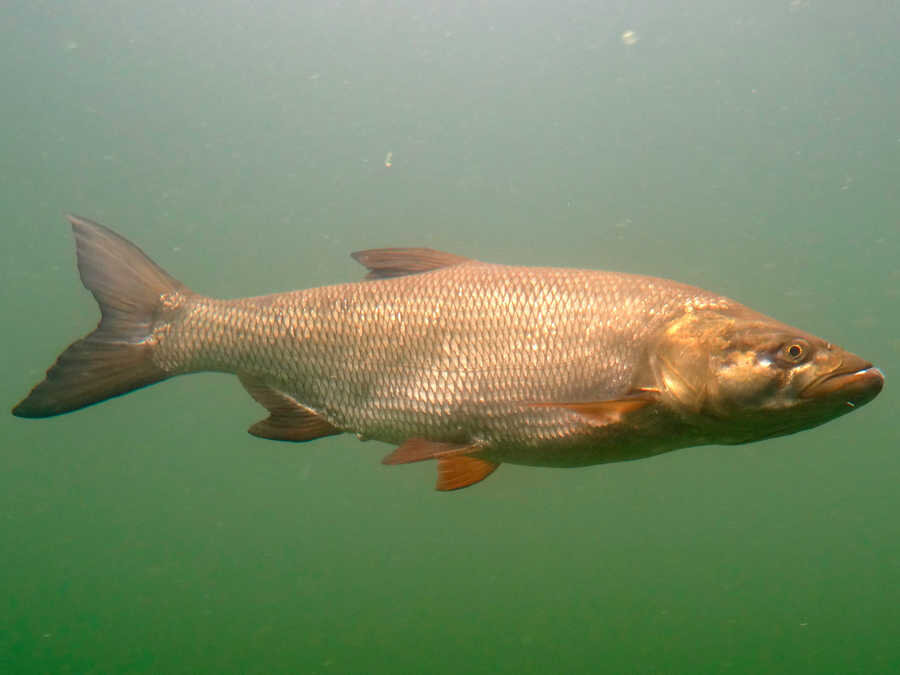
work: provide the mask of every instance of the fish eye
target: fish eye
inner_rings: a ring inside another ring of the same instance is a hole
[[[780,351],[780,355],[783,360],[792,363],[799,363],[805,360],[809,354],[810,348],[807,342],[801,339],[796,339],[788,342],[783,345]]]

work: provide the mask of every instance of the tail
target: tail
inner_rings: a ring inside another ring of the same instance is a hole
[[[153,362],[154,341],[152,334],[155,321],[164,309],[164,302],[174,300],[177,293],[188,294],[188,290],[153,262],[136,246],[104,226],[72,215],[68,215],[76,241],[77,263],[82,283],[93,293],[101,312],[101,322],[93,332],[69,346],[47,372],[46,377],[12,411],[14,415],[27,418],[43,418],[73,411],[163,380],[171,375]]]

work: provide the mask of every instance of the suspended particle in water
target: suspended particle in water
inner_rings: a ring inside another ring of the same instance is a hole
[[[634,30],[629,29],[625,31],[621,34],[621,39],[622,43],[626,46],[632,46],[637,43],[639,38],[637,34]]]
[[[384,163],[385,168],[391,168],[392,166],[392,152],[388,152],[385,158]]]

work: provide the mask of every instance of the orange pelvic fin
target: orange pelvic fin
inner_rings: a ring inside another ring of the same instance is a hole
[[[556,408],[568,409],[585,417],[595,426],[604,426],[620,422],[624,415],[656,402],[650,391],[642,394],[621,399],[578,402],[544,402],[531,404],[533,407]]]
[[[457,444],[432,441],[420,438],[411,438],[382,459],[382,464],[393,465],[409,463],[463,454],[477,450],[477,447],[471,444]]]
[[[475,457],[460,455],[438,458],[438,477],[436,485],[436,489],[440,491],[448,491],[460,489],[481,481],[495,471],[500,464]]]
[[[365,279],[381,279],[425,272],[445,267],[468,262],[468,258],[427,248],[386,248],[365,250],[352,253],[352,257],[366,267],[370,271]]]
[[[301,442],[342,433],[342,431],[334,426],[317,413],[296,401],[293,397],[268,385],[254,377],[241,374],[238,378],[250,395],[270,412],[270,417],[251,426],[247,431],[252,435],[273,440]]]

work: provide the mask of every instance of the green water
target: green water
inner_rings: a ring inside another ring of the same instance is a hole
[[[361,278],[348,252],[367,247],[425,245],[498,262],[607,268],[671,277],[718,291],[858,352],[885,370],[888,388],[868,407],[809,432],[748,446],[694,448],[638,462],[572,470],[504,466],[478,487],[447,495],[433,492],[434,464],[382,467],[386,446],[344,435],[301,446],[260,441],[244,431],[264,414],[231,376],[184,377],[72,415],[38,422],[0,416],[0,673],[880,673],[900,670],[900,437],[894,381],[900,374],[900,10],[894,2],[509,2],[110,2],[6,2],[0,23],[0,193],[3,202],[1,398],[9,409],[36,383],[61,349],[96,323],[95,303],[78,281],[65,210],[121,230],[191,288],[220,296],[251,295]]]

